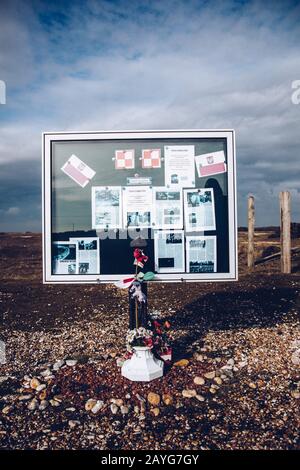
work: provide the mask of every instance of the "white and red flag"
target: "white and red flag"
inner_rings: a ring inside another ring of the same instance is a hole
[[[143,150],[142,151],[142,168],[146,169],[149,168],[160,168],[161,166],[161,150],[159,149],[145,149]]]
[[[134,149],[131,149],[127,150],[116,150],[115,153],[115,169],[133,169],[135,166],[135,153]]]
[[[96,172],[93,170],[75,155],[73,153],[61,169],[62,171],[83,188],[89,183],[91,179],[95,176]]]
[[[123,278],[113,284],[116,286],[116,287],[124,289],[129,288],[131,286],[135,279],[135,277],[132,277],[128,278]]]
[[[198,174],[199,177],[203,177],[223,173],[227,171],[224,151],[218,151],[216,152],[208,153],[200,155],[195,156],[195,161]]]

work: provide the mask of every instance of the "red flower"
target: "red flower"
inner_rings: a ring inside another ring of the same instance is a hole
[[[141,249],[137,248],[134,251],[133,255],[135,259],[134,264],[136,264],[140,267],[143,267],[144,265],[144,263],[146,263],[148,259],[148,256],[145,255]]]
[[[145,346],[149,347],[153,347],[153,342],[151,338],[145,338],[144,341]]]

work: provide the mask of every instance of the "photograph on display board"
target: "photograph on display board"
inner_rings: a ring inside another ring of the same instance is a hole
[[[192,273],[212,273],[217,271],[217,264],[216,241],[216,236],[187,236],[186,241],[187,272]]]
[[[162,187],[153,187],[154,201],[154,222],[156,228],[165,229],[183,229],[183,214],[182,193],[181,189],[175,190],[171,190],[170,188]]]
[[[153,221],[153,195],[152,188],[145,186],[137,186],[135,187],[124,187],[122,192],[123,196],[123,214],[124,228],[151,228]]]
[[[100,251],[99,238],[79,238],[71,237],[69,241],[77,243],[78,249],[78,274],[96,274],[100,273]]]
[[[158,273],[170,273],[183,272],[185,271],[184,242],[184,230],[166,231],[158,231],[154,230],[154,241],[155,263],[155,271]]]
[[[113,229],[122,228],[122,208],[121,187],[114,187],[96,186],[92,188],[92,229]]]
[[[216,151],[218,152],[213,152],[195,156],[195,160],[198,176],[199,178],[223,173],[227,171],[227,167],[225,161],[225,155],[224,151]]]
[[[165,175],[165,186],[170,187],[195,187],[195,163],[194,159],[195,153],[195,145],[171,145],[164,147]]]
[[[76,242],[66,241],[55,241],[52,246],[52,264],[53,274],[60,275],[69,275],[78,274],[78,246]]]
[[[184,202],[185,224],[185,228],[187,232],[196,231],[215,230],[216,228],[215,216],[214,193],[213,188],[205,188],[201,189],[184,189]]]

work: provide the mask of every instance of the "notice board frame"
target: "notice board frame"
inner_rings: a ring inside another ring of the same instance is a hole
[[[224,273],[173,273],[157,274],[153,282],[211,282],[234,281],[238,280],[238,250],[236,184],[236,166],[235,133],[234,129],[217,129],[213,130],[201,129],[193,130],[148,130],[126,131],[93,131],[83,132],[77,131],[55,132],[43,132],[42,137],[42,225],[43,231],[42,236],[43,248],[43,284],[75,284],[112,283],[118,281],[121,276],[129,276],[133,273],[120,273],[120,275],[82,274],[62,275],[52,274],[52,258],[51,254],[52,246],[52,210],[51,206],[52,190],[51,168],[52,142],[117,140],[170,139],[198,139],[221,138],[226,139],[227,156],[228,198],[228,236],[229,270]]]

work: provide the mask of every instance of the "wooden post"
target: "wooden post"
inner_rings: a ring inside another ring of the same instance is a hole
[[[254,252],[255,254],[254,245],[254,239],[255,219],[255,215],[254,196],[249,196],[248,199],[248,255],[247,259],[248,263],[248,269],[249,271],[253,269],[254,267]]]
[[[281,273],[291,273],[291,220],[290,197],[290,192],[286,191],[282,191],[280,194],[280,230],[281,252]]]

